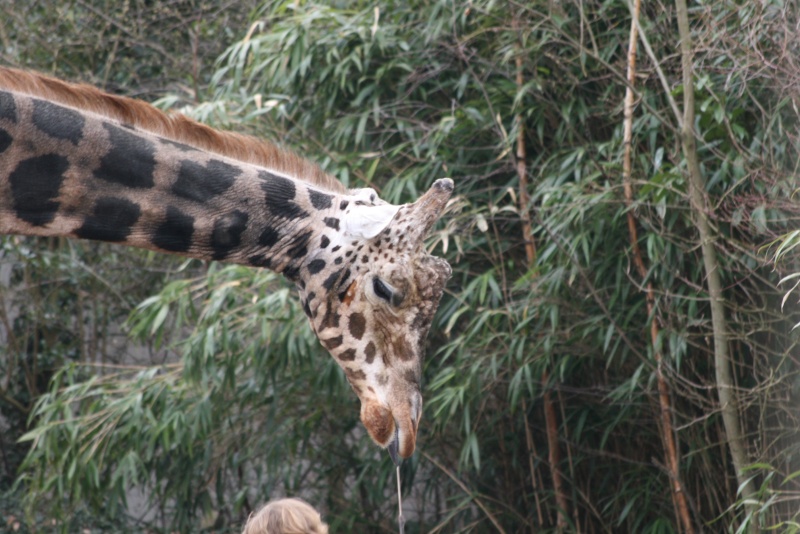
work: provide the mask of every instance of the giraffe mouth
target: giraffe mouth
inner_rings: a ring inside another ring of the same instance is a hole
[[[393,436],[391,440],[388,444],[386,449],[391,459],[395,466],[399,466],[403,460],[399,453],[399,427],[395,424],[395,431]]]

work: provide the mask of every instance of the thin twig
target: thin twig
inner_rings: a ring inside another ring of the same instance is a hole
[[[641,30],[641,26],[639,22],[639,13],[629,1],[628,5],[631,12],[632,19],[639,37],[646,51],[648,56],[652,62],[664,91],[664,95],[668,102],[675,116],[678,126],[682,126],[683,118],[675,101],[671,93],[671,89],[661,67],[659,62],[654,53],[650,45],[645,32]]]
[[[399,534],[404,534],[405,519],[403,513],[402,504],[401,485],[400,468],[399,464],[396,468],[397,491],[398,499],[398,520]]]

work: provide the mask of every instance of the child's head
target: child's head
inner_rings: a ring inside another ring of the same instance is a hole
[[[246,524],[242,534],[328,534],[328,526],[322,522],[320,514],[311,506],[303,500],[295,498],[286,498],[268,503],[257,512],[251,515]]]

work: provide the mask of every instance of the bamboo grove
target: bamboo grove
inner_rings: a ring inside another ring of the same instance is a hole
[[[416,456],[402,466],[406,532],[797,532],[800,528],[800,353],[797,346],[800,213],[797,200],[800,96],[800,11],[792,2],[550,1],[317,2],[268,0],[247,5],[209,0],[185,1],[38,0],[28,10],[0,2],[0,61],[98,85],[187,113],[203,122],[277,141],[313,159],[350,187],[373,186],[392,203],[413,199],[438,177],[452,177],[457,186],[447,214],[427,244],[455,267],[431,333],[424,373],[425,412]],[[92,244],[4,237],[0,251],[0,514],[23,531],[238,531],[251,510],[272,496],[301,495],[316,506],[336,532],[392,532],[397,514],[393,467],[358,426],[356,401],[337,366],[317,346],[290,285],[270,273],[223,265],[187,262]]]

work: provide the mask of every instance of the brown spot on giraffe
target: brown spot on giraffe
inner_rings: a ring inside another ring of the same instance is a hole
[[[357,340],[361,340],[365,332],[366,328],[366,319],[363,313],[358,312],[354,312],[350,314],[348,321],[348,327],[351,335]],[[350,300],[352,302],[352,296]]]
[[[365,351],[365,360],[367,364],[371,364],[373,362],[376,352],[376,348],[374,342],[370,341],[365,348],[364,353]]]
[[[400,360],[405,361],[413,360],[414,352],[416,352],[412,350],[409,340],[404,337],[399,337],[395,339],[394,347],[394,351],[396,355]]]
[[[343,340],[343,336],[340,335],[335,337],[320,340],[322,343],[329,351],[337,348],[342,345]]]
[[[355,360],[357,353],[356,349],[350,348],[343,351],[337,355],[338,359],[344,362],[350,362]],[[347,375],[350,376],[352,375]]]
[[[357,383],[366,379],[366,374],[361,369],[352,370],[348,368],[345,368],[345,373],[350,381]]]

